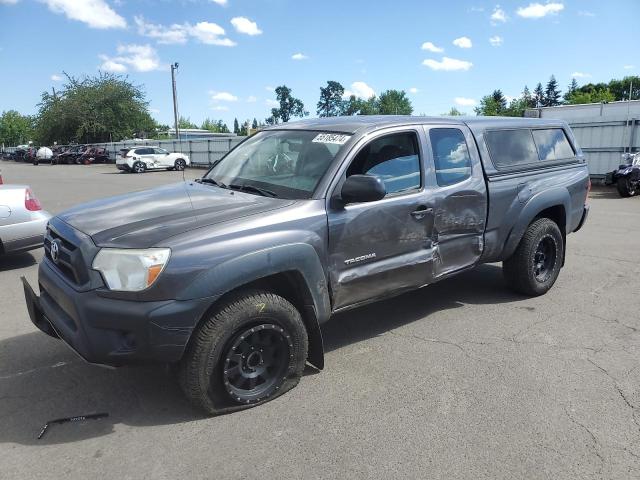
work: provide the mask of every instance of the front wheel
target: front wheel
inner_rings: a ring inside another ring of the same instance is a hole
[[[564,258],[564,241],[563,236],[557,224],[548,218],[540,218],[532,223],[527,229],[513,255],[503,263],[503,272],[509,287],[518,292],[530,296],[539,296],[547,292],[554,284],[559,274]]]
[[[180,383],[186,395],[196,406],[213,415],[253,406],[272,400],[296,386],[302,375],[307,357],[308,341],[306,330],[300,314],[292,304],[280,296],[265,292],[250,292],[236,297],[218,307],[204,322],[195,333],[180,366]]]
[[[181,171],[185,170],[186,166],[186,161],[183,159],[177,159],[174,164],[174,167],[176,171]]]
[[[616,187],[621,197],[630,197],[636,194],[636,187],[629,177],[622,177],[617,179]]]

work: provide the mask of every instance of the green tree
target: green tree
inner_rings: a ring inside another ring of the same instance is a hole
[[[543,106],[544,102],[544,91],[541,83],[539,82],[534,90],[533,100],[534,102],[534,107],[538,108]]]
[[[387,90],[380,95],[377,101],[377,113],[383,115],[411,115],[413,111],[413,108],[409,99],[407,96],[405,91],[395,90]]]
[[[578,90],[574,91],[567,99],[567,103],[572,105],[579,104],[609,102],[615,101],[615,95],[607,88],[600,87],[587,92],[585,92]]]
[[[9,146],[16,146],[27,142],[33,139],[34,133],[34,118],[30,116],[22,115],[15,110],[9,110],[2,113],[0,117],[0,148],[2,145]]]
[[[272,108],[270,118],[265,121],[271,124],[278,124],[280,121],[286,123],[293,117],[300,117],[307,116],[308,112],[304,110],[304,105],[302,101],[292,96],[292,90],[286,86],[282,85],[277,87],[275,90],[277,100],[279,104],[279,108]]]
[[[342,115],[344,108],[344,103],[343,99],[344,91],[344,87],[339,82],[333,81],[327,81],[327,87],[320,87],[320,98],[317,104],[317,113],[319,117],[329,117]]]
[[[37,141],[42,144],[81,142],[93,143],[119,140],[137,135],[145,135],[156,130],[156,123],[149,114],[145,93],[141,86],[134,85],[124,76],[101,72],[97,75],[75,78],[67,75],[67,80],[60,91],[46,92],[42,93],[36,128]]]
[[[563,96],[563,98],[565,102],[569,102],[569,100],[574,93],[578,88],[578,84],[575,78],[572,78],[572,80]]]
[[[474,110],[477,115],[494,116],[505,115],[507,107],[507,102],[501,90],[497,89],[489,95],[482,97],[479,105]]]
[[[256,118],[254,118],[252,124],[251,128],[255,130],[256,129],[258,128],[258,123]]]
[[[633,85],[631,94],[631,98],[635,100],[640,99],[640,76],[628,76],[620,80],[615,79],[611,80],[607,86],[617,101],[629,100],[629,90],[632,83]]]
[[[191,122],[190,118],[186,117],[180,116],[178,122],[178,128],[181,129],[198,129],[198,125],[192,122]]]
[[[561,92],[558,88],[558,82],[552,74],[546,86],[544,94],[543,105],[547,107],[560,105]]]
[[[206,118],[203,122],[200,128],[206,130],[216,133],[229,133],[228,127],[221,120],[217,120]]]
[[[234,118],[233,133],[236,133],[234,134],[239,135],[240,133],[240,128],[239,123],[237,118]]]
[[[536,101],[534,97],[532,95],[527,85],[525,85],[522,94],[523,99],[524,99],[527,106],[527,108],[532,108],[536,107]]]
[[[443,114],[443,116],[461,116],[466,115],[466,114],[458,110],[456,107],[452,107],[448,112]]]

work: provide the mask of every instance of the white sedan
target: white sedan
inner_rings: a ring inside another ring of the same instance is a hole
[[[143,173],[147,170],[164,169],[181,171],[190,165],[190,160],[187,155],[180,153],[171,153],[160,147],[145,146],[119,150],[121,151],[116,161],[116,165],[119,170],[137,173]]]

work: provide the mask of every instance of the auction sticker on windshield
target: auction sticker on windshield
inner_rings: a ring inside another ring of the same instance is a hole
[[[342,145],[347,142],[351,135],[323,133],[319,133],[311,142],[318,143],[326,143]]]

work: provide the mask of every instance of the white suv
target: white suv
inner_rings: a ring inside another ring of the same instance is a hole
[[[157,147],[146,146],[127,149],[120,150],[120,155],[116,161],[116,165],[119,170],[138,173],[143,173],[147,170],[159,169],[176,170],[183,170],[190,165],[190,160],[188,156],[181,153],[171,153],[164,149]]]

